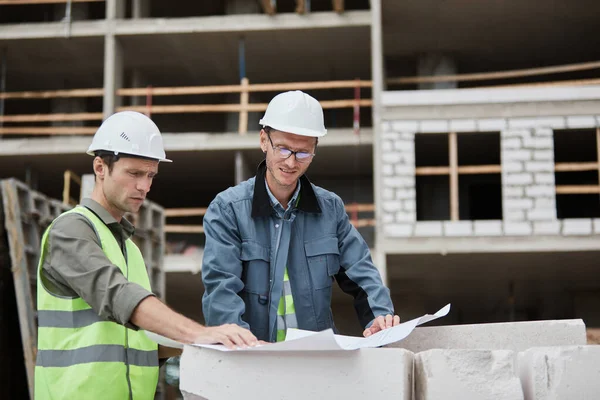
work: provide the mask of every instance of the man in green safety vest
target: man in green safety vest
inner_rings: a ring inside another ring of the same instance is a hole
[[[128,212],[136,213],[142,204],[158,171],[159,162],[167,162],[159,129],[149,118],[139,113],[127,111],[113,114],[99,128],[87,153],[94,156],[93,165],[96,180],[91,198],[82,199],[81,204],[54,220],[42,238],[37,287],[38,319],[38,349],[35,373],[35,398],[40,399],[154,399],[158,378],[159,358],[173,356],[147,337],[141,329],[151,331],[183,343],[221,343],[229,347],[257,345],[257,339],[251,332],[234,324],[205,327],[173,311],[153,295],[142,254],[131,239],[135,228],[122,216]]]

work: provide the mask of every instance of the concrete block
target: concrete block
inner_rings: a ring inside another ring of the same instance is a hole
[[[507,209],[503,210],[503,220],[508,221],[524,221],[525,219],[525,211],[523,210],[505,210]]]
[[[502,162],[511,161],[528,161],[532,159],[532,150],[503,150],[501,156]]]
[[[416,220],[416,213],[414,212],[402,211],[398,211],[396,214],[396,221],[399,222],[415,222]]]
[[[387,187],[401,188],[414,187],[415,185],[415,181],[414,177],[384,177],[383,180],[383,185]]]
[[[407,237],[412,236],[413,228],[413,224],[408,223],[406,224],[389,224],[384,227],[384,232],[386,236],[393,237]]]
[[[420,122],[419,131],[425,133],[447,133],[449,130],[449,125],[448,121],[444,120],[424,120]]]
[[[529,185],[533,183],[533,178],[532,174],[528,173],[506,173],[506,172],[502,174],[503,185]]]
[[[514,173],[515,172],[522,172],[524,169],[524,163],[519,161],[508,161],[504,163],[503,162],[502,167],[503,171],[508,172]]]
[[[382,222],[386,224],[393,223],[395,220],[395,218],[394,214],[388,213],[384,213],[382,220],[384,221]]]
[[[507,123],[505,119],[481,119],[477,121],[479,131],[501,131],[507,128]]]
[[[534,199],[534,207],[535,209],[544,208],[555,208],[556,204],[555,197],[549,197],[545,198],[543,197],[539,197]]]
[[[394,142],[390,140],[384,140],[382,141],[381,150],[385,153],[392,152],[393,150],[393,144]]]
[[[550,132],[550,137],[553,134],[552,129],[564,129],[566,126],[566,122],[564,117],[538,117],[537,120],[537,126],[543,128],[539,129],[536,129],[536,135],[540,136],[539,131],[543,131],[543,135],[547,134],[547,132]],[[543,129],[545,128],[552,128],[550,129]]]
[[[553,172],[551,173],[535,173],[534,176],[534,180],[535,184],[542,185],[554,185],[555,183],[555,176]]]
[[[524,139],[523,143],[524,147],[528,148],[537,149],[552,149],[554,144],[553,137],[534,137],[532,138],[528,138]]]
[[[539,221],[556,220],[556,208],[537,208],[527,212],[527,219],[530,221]]]
[[[523,197],[525,192],[523,187],[515,186],[516,187],[506,186],[504,187],[503,188],[503,195],[506,197]]]
[[[507,350],[491,350],[435,349],[414,355],[415,400],[435,400],[450,399],[473,400],[516,400],[523,399],[521,384],[516,372],[514,352]]]
[[[284,352],[262,353],[240,352],[224,352],[185,345],[180,366],[180,387],[185,399],[286,399],[290,400],[303,399],[339,399],[370,398],[375,393],[384,398],[410,400],[412,395],[413,356],[411,352],[400,349],[363,349],[355,351],[329,352]]]
[[[503,201],[504,207],[508,210],[514,210],[523,209],[527,210],[533,208],[534,203],[532,199],[522,198],[508,198]]]
[[[594,219],[593,221],[594,233],[596,234],[600,234],[600,219]]]
[[[458,236],[471,236],[473,233],[473,225],[472,221],[443,221],[444,229],[444,235],[453,237]]]
[[[409,199],[416,199],[416,192],[415,188],[410,188],[408,189],[396,189],[396,194],[395,198],[400,200]]]
[[[504,231],[505,235],[510,236],[526,236],[532,234],[532,227],[530,223],[526,222],[508,221],[504,221]]]
[[[385,347],[400,347],[417,353],[433,349],[479,349],[523,351],[532,347],[541,346],[556,346],[585,345],[587,341],[585,325],[581,319],[574,319],[570,320],[555,320],[502,323],[471,324],[428,327],[418,327],[406,338],[399,342],[394,343]]]
[[[401,153],[397,152],[386,152],[382,154],[382,160],[384,163],[393,164],[400,162],[401,158]]]
[[[502,141],[504,138],[517,137],[523,138],[527,138],[531,137],[532,134],[530,130],[522,129],[512,129],[508,130],[505,130],[501,132]]]
[[[400,133],[392,132],[384,132],[381,136],[382,139],[385,140],[390,140],[392,141],[396,140],[400,137],[399,134]]]
[[[554,151],[552,150],[535,150],[533,154],[533,159],[537,161],[543,161],[541,160],[548,161],[553,161],[554,159]]]
[[[534,186],[530,186],[526,188],[526,195],[529,197],[550,197],[555,196],[556,192],[555,186],[547,185],[538,185]]]
[[[592,232],[592,219],[563,219],[563,226],[562,235],[590,235]]]
[[[420,221],[416,223],[414,236],[429,237],[437,237],[442,236],[443,232],[442,221]]]
[[[526,171],[531,172],[544,172],[553,173],[554,171],[554,164],[553,162],[543,161],[529,161],[525,163],[525,167]]]
[[[390,200],[395,199],[395,190],[391,188],[383,188],[382,193],[382,199],[385,200]]]
[[[509,119],[508,123],[509,125],[509,129],[514,129],[533,128],[537,126],[538,126],[539,122],[538,122],[537,118],[511,118],[513,119]]]
[[[415,173],[415,169],[414,165],[410,165],[396,164],[394,170],[396,175],[414,175]]]
[[[401,208],[402,203],[400,201],[396,200],[391,200],[389,201],[384,201],[382,205],[383,210],[386,212],[395,212],[400,210]]]
[[[402,153],[400,164],[401,163],[405,165],[414,165],[415,163],[415,156],[414,152],[403,152],[405,153]]]
[[[472,119],[463,119],[459,120],[451,120],[450,123],[450,131],[459,132],[474,132],[477,130],[476,127],[476,121]]]
[[[402,152],[414,152],[414,140],[399,139],[394,142],[394,146],[395,150]]]
[[[492,220],[494,221],[474,221],[475,236],[500,236],[503,234],[502,227],[502,221],[498,221]]]
[[[413,213],[413,215],[416,210],[416,199],[411,199],[407,200],[404,200],[403,203],[402,208],[405,212],[406,211]]]
[[[400,138],[404,140],[407,140],[414,141],[415,132],[401,132],[400,134]]]
[[[559,221],[535,221],[534,224],[534,234],[539,235],[556,235],[560,234],[561,222]]]
[[[411,131],[416,132],[418,129],[418,121],[414,120],[404,120],[402,121],[394,121],[392,124],[392,129],[397,132],[404,131]]]
[[[382,120],[382,129],[384,133],[391,132],[392,130],[392,123],[389,121],[384,120],[383,122]]]
[[[567,127],[571,129],[576,128],[596,128],[596,122],[594,116],[571,116],[567,118]]]
[[[593,346],[573,346],[532,348],[518,354],[518,369],[524,393],[525,400],[547,400],[562,399],[595,400],[599,398],[600,390],[600,346]]]
[[[394,165],[392,164],[383,164],[382,169],[382,174],[385,176],[393,176],[394,174]]]
[[[513,137],[515,138],[507,138],[501,141],[502,149],[519,149],[523,147],[522,143],[522,139],[517,137]]]

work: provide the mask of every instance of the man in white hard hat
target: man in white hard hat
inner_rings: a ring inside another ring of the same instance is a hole
[[[400,319],[394,312],[389,293],[372,261],[367,244],[350,222],[341,199],[335,194],[312,184],[305,174],[316,152],[318,138],[326,134],[322,107],[316,99],[300,91],[289,91],[273,97],[261,121],[260,146],[267,159],[259,165],[256,176],[217,195],[208,208],[204,220],[206,238],[201,275],[205,286],[203,309],[207,325],[231,323],[250,329],[258,339],[271,342],[284,340],[288,327],[316,331],[335,328],[331,311],[332,282],[336,280],[342,289],[353,296],[355,309],[366,336],[398,324]]]
[[[94,156],[93,165],[96,180],[91,198],[82,199],[81,204],[54,220],[42,238],[37,289],[38,301],[38,349],[35,373],[35,399],[154,399],[158,377],[159,359],[169,355],[146,335],[144,329],[183,343],[222,343],[230,347],[255,345],[257,340],[251,332],[236,325],[205,327],[173,311],[153,295],[142,255],[131,239],[135,228],[123,217],[126,212],[136,213],[142,204],[158,171],[159,162],[167,162],[159,129],[149,118],[139,113],[127,111],[113,114],[98,129],[87,152]]]

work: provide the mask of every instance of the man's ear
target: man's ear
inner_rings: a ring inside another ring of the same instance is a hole
[[[268,141],[267,135],[263,128],[262,128],[259,136],[260,140],[260,145],[262,152],[266,154],[267,151]]]
[[[107,170],[107,166],[104,163],[101,157],[96,156],[94,159],[93,164],[93,169],[95,174],[98,179],[103,180],[105,176]]]

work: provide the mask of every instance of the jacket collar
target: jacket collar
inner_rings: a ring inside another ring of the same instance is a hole
[[[252,206],[252,218],[259,217],[267,217],[271,216],[272,212],[271,204],[267,190],[265,181],[266,171],[266,160],[264,160],[258,165],[255,181]],[[321,209],[309,179],[304,174],[300,178],[301,184],[297,209],[309,213],[321,213]]]

